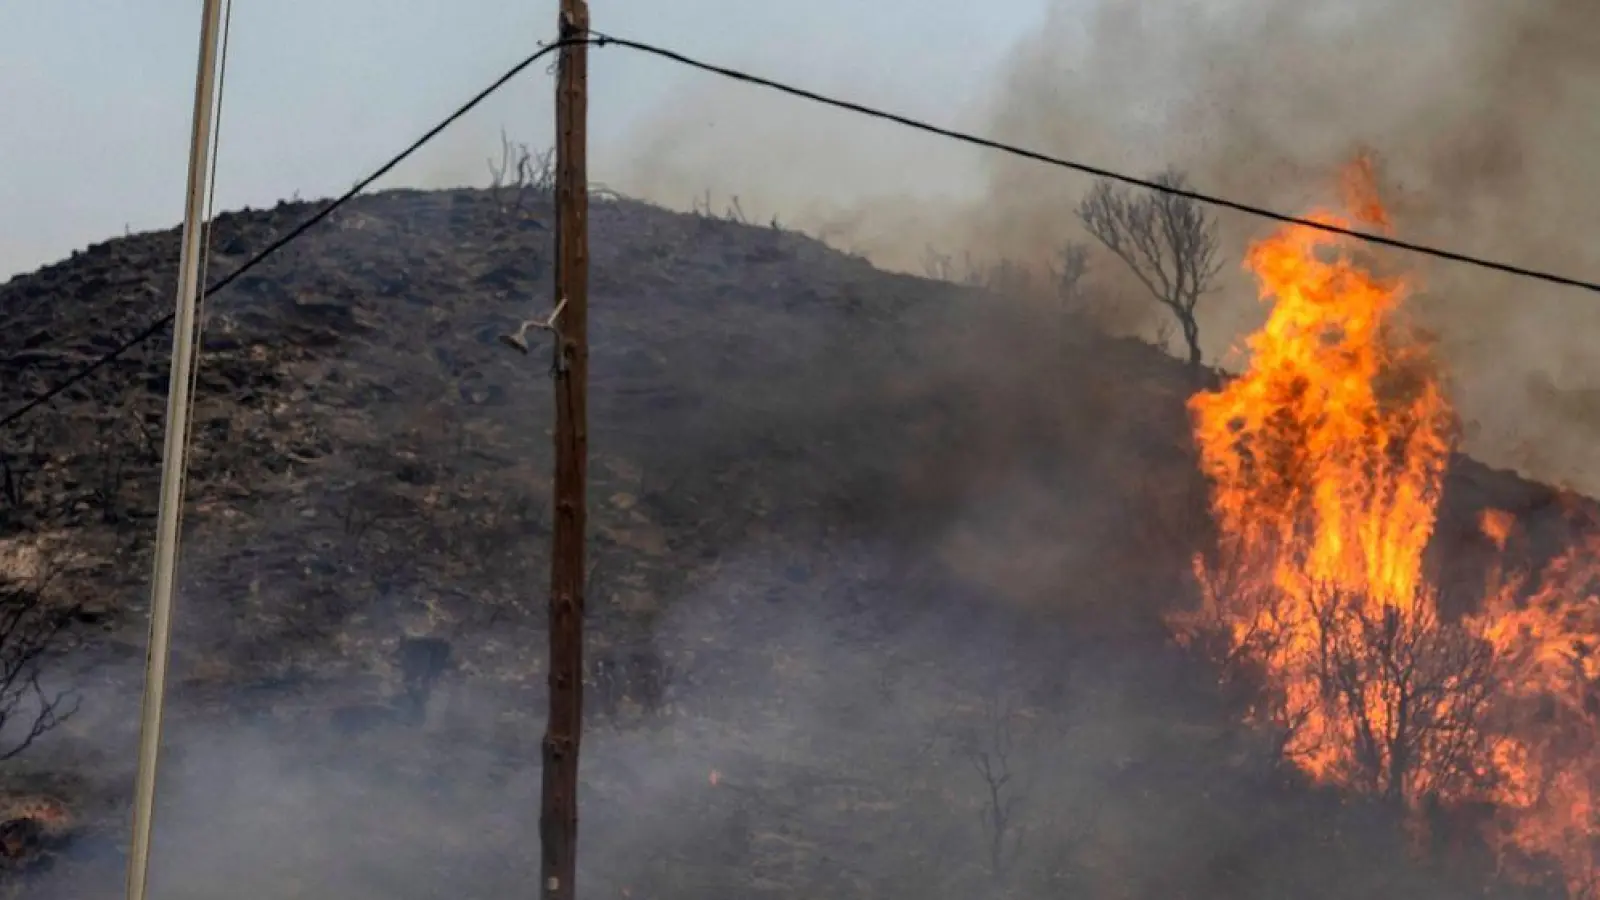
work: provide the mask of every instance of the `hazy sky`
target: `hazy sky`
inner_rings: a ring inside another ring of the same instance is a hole
[[[316,198],[344,189],[553,33],[556,0],[236,0],[217,178],[220,208],[266,204],[294,193]],[[175,224],[181,217],[200,0],[19,0],[0,9],[0,208],[0,278],[58,259],[74,249],[123,232]],[[667,45],[704,58],[908,108],[918,115],[949,121],[955,106],[971,100],[1001,57],[1042,15],[1046,0],[807,0],[801,3],[736,0],[592,0],[595,28]],[[592,127],[597,179],[628,152],[632,129],[667,116],[712,135],[738,135],[737,112],[705,113],[685,102],[711,78],[612,47],[592,54]],[[481,181],[502,125],[523,140],[546,142],[550,129],[549,79],[542,70],[529,72],[397,173],[390,183],[428,186]]]

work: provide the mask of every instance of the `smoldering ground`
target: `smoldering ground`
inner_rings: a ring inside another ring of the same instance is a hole
[[[1140,174],[1176,165],[1202,190],[1294,213],[1334,201],[1338,170],[1360,151],[1379,160],[1396,233],[1403,238],[1592,279],[1600,276],[1600,253],[1590,238],[1600,227],[1600,190],[1588,152],[1600,136],[1600,121],[1588,112],[1600,98],[1600,9],[1584,0],[1456,0],[1422,8],[1374,0],[1337,4],[1276,2],[1101,3],[1061,0],[1013,51],[976,100],[951,96],[943,106],[903,85],[895,96],[867,97],[1041,151]],[[707,188],[781,214],[890,265],[916,269],[928,246],[987,259],[1010,258],[1042,270],[1063,241],[1084,239],[1071,212],[1089,184],[1073,173],[997,154],[985,154],[734,89],[693,98],[706,118],[726,118],[715,131],[658,122],[635,140],[634,182],[654,196],[677,203]],[[1588,399],[1600,377],[1588,349],[1600,327],[1600,310],[1586,293],[1396,253],[1390,261],[1413,278],[1422,318],[1441,335],[1472,452],[1541,477],[1592,489],[1599,478],[1588,450],[1595,426]],[[1202,334],[1208,359],[1235,365],[1228,351],[1260,315],[1253,284],[1231,267],[1203,308]],[[1110,258],[1096,257],[1093,277],[1106,288],[1108,324],[1148,334],[1158,311]],[[1240,259],[1246,242],[1271,224],[1222,213],[1225,259]]]

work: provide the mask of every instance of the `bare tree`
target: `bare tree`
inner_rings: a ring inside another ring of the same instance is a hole
[[[1153,296],[1174,315],[1187,343],[1189,364],[1197,370],[1202,360],[1195,309],[1220,269],[1216,223],[1197,201],[1178,194],[1154,191],[1137,194],[1108,180],[1100,180],[1082,200],[1076,213],[1088,231],[1126,264]],[[1154,182],[1167,188],[1187,189],[1187,178],[1173,169],[1153,177]]]
[[[1439,796],[1460,797],[1482,793],[1494,736],[1488,720],[1497,683],[1503,679],[1490,646],[1458,623],[1441,620],[1434,598],[1422,595],[1402,606],[1374,603],[1367,595],[1328,585],[1313,585],[1305,600],[1293,599],[1247,560],[1235,559],[1200,569],[1202,601],[1198,610],[1173,617],[1177,642],[1217,664],[1229,705],[1247,714],[1269,739],[1264,749],[1274,758],[1297,761],[1304,753],[1337,761],[1330,775],[1353,789],[1398,805],[1414,806]],[[1313,688],[1310,692],[1288,690],[1293,683]]]
[[[716,212],[711,188],[706,188],[701,194],[691,199],[691,213],[700,219],[712,222],[720,221],[743,225],[752,225],[756,222],[744,210],[738,195],[731,195],[721,215]],[[772,230],[782,230],[778,218],[775,214],[768,224]]]
[[[925,249],[922,266],[925,277],[933,280],[944,281],[987,293],[1003,296],[1016,296],[1028,292],[1032,284],[1032,278],[1027,267],[1009,258],[987,261],[974,257],[970,251],[963,254],[961,268],[958,272],[955,258],[930,246]],[[1062,257],[1063,267],[1059,272],[1053,266],[1049,272],[1056,283],[1058,291],[1067,291],[1074,288],[1083,271],[1082,267],[1074,258],[1069,247]]]
[[[502,212],[513,215],[521,211],[526,195],[530,192],[538,196],[553,195],[555,181],[554,148],[534,152],[527,144],[512,142],[502,129],[501,136],[501,153],[498,161],[492,158],[488,162],[491,177],[490,190]],[[512,193],[513,199],[508,207],[505,197],[506,192]]]
[[[1050,267],[1050,274],[1064,311],[1076,310],[1082,302],[1081,285],[1082,279],[1087,275],[1089,258],[1088,247],[1080,243],[1068,242],[1058,251],[1056,259]]]
[[[958,733],[954,749],[981,778],[984,798],[979,809],[985,842],[985,857],[989,874],[995,883],[1003,885],[1009,880],[1012,866],[1019,852],[1024,830],[1020,825],[1021,806],[1027,792],[1024,769],[1019,754],[1017,729],[1022,725],[1023,715],[1013,694],[996,685],[987,690],[978,720]]]
[[[1477,782],[1487,769],[1490,738],[1485,719],[1497,683],[1493,652],[1488,643],[1455,624],[1442,622],[1430,597],[1420,597],[1403,609],[1393,605],[1379,606],[1346,591],[1327,589],[1312,592],[1319,649],[1318,676],[1330,717],[1341,718],[1350,743],[1350,780],[1359,788],[1395,804],[1414,803],[1430,796],[1458,796],[1483,787]]]
[[[969,275],[969,280],[982,290],[1000,297],[1017,297],[1027,293],[1031,285],[1031,278],[1027,268],[1009,258],[1002,258],[998,261],[976,269],[976,275]]]
[[[1290,648],[1303,629],[1302,614],[1269,575],[1271,553],[1223,539],[1203,554],[1195,554],[1192,565],[1198,593],[1196,607],[1167,615],[1171,637],[1177,645],[1216,668],[1218,696],[1224,710],[1254,725],[1254,740],[1247,742],[1247,763],[1252,770],[1274,768],[1294,755],[1289,751],[1318,708],[1291,694],[1283,672]]]
[[[43,668],[50,655],[60,649],[78,606],[56,600],[50,587],[62,570],[57,566],[36,556],[9,560],[8,571],[0,582],[0,761],[12,759],[31,747],[39,737],[66,721],[78,710],[79,699],[73,691],[48,691],[43,684]]]

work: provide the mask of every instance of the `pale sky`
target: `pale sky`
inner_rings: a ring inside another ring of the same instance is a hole
[[[557,0],[235,0],[218,169],[218,207],[262,206],[297,193],[308,198],[339,193],[552,34]],[[63,257],[78,248],[125,232],[174,225],[181,218],[200,0],[13,0],[0,10],[0,257],[0,280]],[[737,0],[591,0],[594,27],[748,70],[897,107],[930,119],[952,121],[958,106],[972,101],[1007,50],[1042,16],[1047,0],[807,0],[798,3]],[[591,54],[593,168],[599,181],[626,156],[641,122],[662,122],[739,140],[738,110],[708,111],[684,101],[710,89],[706,76],[610,47]],[[551,113],[548,76],[531,70],[398,172],[387,185],[437,186],[486,180],[485,157],[497,149],[500,127],[534,144],[548,142]]]

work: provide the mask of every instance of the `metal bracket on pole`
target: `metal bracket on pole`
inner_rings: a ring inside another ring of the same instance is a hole
[[[527,337],[528,330],[535,329],[549,332],[555,337],[552,365],[552,373],[561,374],[566,372],[565,339],[559,324],[559,319],[567,304],[567,300],[563,298],[545,320],[524,320],[515,332],[499,336],[501,342],[525,355],[530,354],[530,347]]]

